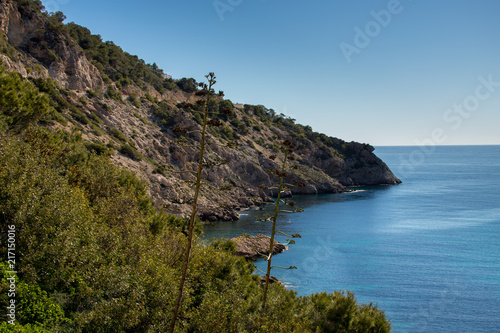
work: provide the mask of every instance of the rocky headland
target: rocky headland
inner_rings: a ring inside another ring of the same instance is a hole
[[[189,212],[193,191],[193,175],[196,165],[200,123],[197,108],[202,97],[198,92],[196,81],[191,79],[172,80],[163,71],[125,52],[111,42],[104,42],[85,28],[72,23],[63,25],[63,17],[41,13],[28,7],[21,7],[14,0],[0,1],[0,59],[3,67],[30,80],[41,90],[49,94],[54,108],[51,118],[45,120],[45,127],[79,134],[89,150],[97,154],[107,154],[113,162],[134,172],[149,185],[150,194],[159,209],[181,216]],[[348,142],[315,132],[308,126],[296,124],[295,120],[260,105],[235,104],[219,94],[210,106],[214,116],[222,122],[222,126],[210,129],[208,137],[210,141],[198,216],[204,221],[237,220],[239,210],[271,201],[276,194],[271,190],[277,180],[267,171],[277,166],[271,155],[279,154],[278,143],[287,138],[294,143],[297,169],[290,172],[286,182],[300,183],[304,186],[290,188],[287,194],[345,193],[347,186],[364,185],[397,184],[401,182],[374,153],[374,148],[367,144]],[[179,127],[192,134],[179,135]]]

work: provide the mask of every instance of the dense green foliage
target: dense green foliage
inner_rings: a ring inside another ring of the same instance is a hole
[[[15,0],[19,5],[21,9],[34,11],[37,12],[42,11],[44,8],[41,1],[39,0]]]
[[[178,80],[176,84],[182,91],[190,93],[195,92],[197,89],[197,82],[192,78],[183,78],[179,80]]]
[[[12,129],[18,131],[29,124],[38,122],[43,116],[48,114],[51,109],[48,96],[39,92],[39,90],[30,83],[22,79],[20,75],[16,73],[6,73],[2,65],[0,68],[0,122],[9,125]]]

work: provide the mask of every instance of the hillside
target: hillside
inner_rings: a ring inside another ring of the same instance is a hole
[[[391,322],[375,304],[359,304],[350,291],[300,296],[276,282],[264,288],[252,262],[235,255],[237,244],[229,239],[217,239],[207,242],[200,240],[201,227],[195,224],[195,217],[182,218],[192,198],[192,175],[197,153],[200,100],[203,94],[194,79],[164,79],[164,73],[154,64],[150,65],[75,24],[63,25],[63,13],[46,14],[39,0],[0,0],[0,256],[0,306],[6,310],[0,316],[0,332],[166,332],[169,327],[176,332],[390,332]],[[262,106],[234,105],[219,92],[217,97],[204,105],[212,111],[208,150],[205,161],[203,203],[198,215],[205,220],[238,218],[237,210],[270,200],[274,193],[265,187],[273,183],[266,170],[274,168],[274,154],[283,138],[291,151],[292,141],[301,155],[284,155],[297,160],[297,168],[286,181],[301,183],[293,193],[345,192],[345,185],[399,182],[366,144],[348,143],[316,133]]]
[[[26,4],[18,10],[15,1],[2,1],[0,7],[0,59],[8,71],[14,71],[27,78],[41,91],[50,95],[52,111],[44,120],[45,127],[80,133],[89,150],[101,154],[108,154],[113,162],[131,170],[149,183],[149,191],[157,206],[169,212],[179,214],[185,213],[192,194],[191,177],[179,171],[193,170],[197,155],[196,148],[187,146],[197,142],[197,134],[183,135],[188,145],[179,142],[182,130],[195,131],[200,128],[199,104],[200,98],[196,80],[184,78],[177,80],[165,77],[161,69],[125,52],[112,42],[103,42],[99,36],[74,23],[63,24],[64,16],[60,13],[51,15],[41,14],[36,1],[17,1]],[[212,162],[228,161],[226,165],[214,166],[206,171],[200,215],[205,220],[231,220],[238,217],[236,211],[269,200],[273,193],[258,187],[263,184],[271,187],[272,181],[266,171],[275,164],[269,157],[275,154],[279,140],[291,139],[296,147],[299,167],[288,181],[301,182],[306,186],[290,189],[294,194],[333,193],[346,191],[346,186],[361,185],[396,184],[400,182],[373,152],[374,148],[366,144],[350,143],[315,132],[308,126],[296,124],[294,120],[261,105],[236,105],[219,95],[211,104],[213,117],[222,121],[222,127],[211,128],[209,156]]]

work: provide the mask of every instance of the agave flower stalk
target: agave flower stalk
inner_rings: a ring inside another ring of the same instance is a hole
[[[212,87],[216,82],[214,73],[210,73],[206,77],[208,80],[208,86],[204,85],[205,96],[206,96],[203,120],[203,124],[201,132],[201,136],[199,158],[198,166],[196,174],[196,180],[195,191],[189,223],[187,242],[185,254],[179,286],[176,302],[173,311],[170,329],[169,333],[174,333],[180,307],[182,303],[182,298],[184,286],[186,280],[193,240],[194,230],[198,199],[202,182],[201,179],[204,162],[204,156],[206,140],[206,133],[208,120],[209,106],[212,91]]]
[[[281,170],[274,170],[274,174],[278,176],[280,180],[279,182],[277,198],[274,209],[274,214],[269,218],[272,223],[272,228],[270,241],[269,254],[267,258],[267,269],[265,277],[266,277],[264,288],[262,301],[261,316],[261,323],[264,317],[266,306],[271,270],[273,268],[272,263],[273,250],[274,246],[275,239],[275,235],[277,231],[276,226],[277,218],[280,211],[279,207],[281,202],[281,195],[285,188],[284,178],[287,176],[286,169],[287,171],[287,160],[292,160],[293,145],[289,140],[285,140],[281,145],[282,151],[284,152],[284,156],[283,161],[281,166]],[[295,265],[284,269],[296,269]],[[292,237],[301,237],[297,234]],[[272,156],[272,159],[276,158],[276,156]]]

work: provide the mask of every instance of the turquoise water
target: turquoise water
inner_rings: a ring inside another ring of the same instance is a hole
[[[272,274],[280,278],[285,285],[303,295],[315,292],[346,289],[354,291],[359,301],[376,303],[391,318],[394,332],[500,332],[500,146],[444,146],[428,152],[414,147],[378,147],[375,151],[404,183],[400,185],[357,188],[355,192],[335,195],[297,196],[293,199],[306,211],[300,214],[282,215],[278,223],[279,229],[287,233],[300,233],[303,237],[283,253],[274,257],[273,264],[283,266],[297,265],[298,270],[288,271],[275,269]],[[247,211],[240,220],[232,223],[220,223],[205,227],[206,237],[218,236],[231,237],[245,233],[270,233],[270,225],[254,220],[263,211]],[[259,261],[256,265],[263,270],[265,262]]]

